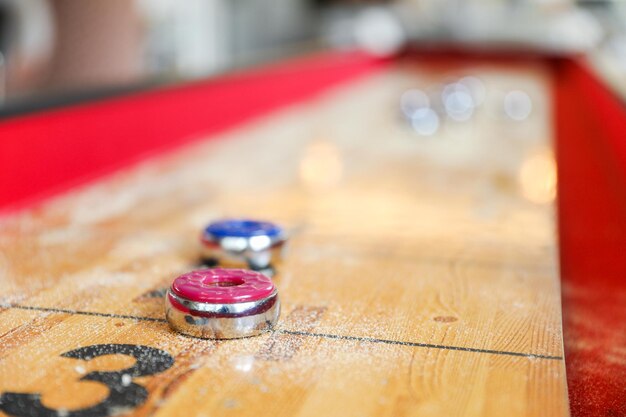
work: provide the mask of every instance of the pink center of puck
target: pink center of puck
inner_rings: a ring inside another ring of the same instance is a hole
[[[266,298],[274,291],[275,287],[270,278],[258,272],[240,269],[228,269],[216,268],[192,271],[176,278],[171,287],[173,293],[189,301],[216,304],[227,304],[256,301]]]

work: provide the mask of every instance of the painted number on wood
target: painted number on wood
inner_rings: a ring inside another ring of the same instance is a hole
[[[128,368],[116,371],[94,371],[83,376],[80,380],[85,381],[96,381],[108,387],[109,395],[102,402],[86,408],[73,410],[57,410],[46,407],[40,400],[42,394],[36,393],[23,393],[5,392],[0,397],[0,410],[11,416],[24,417],[101,417],[127,412],[145,402],[149,393],[144,387],[133,382],[133,378],[152,375],[165,371],[173,365],[174,361],[171,355],[164,351],[146,346],[125,344],[101,344],[84,347],[63,353],[61,356],[88,361],[100,356],[118,354],[130,356],[136,359],[136,363]]]

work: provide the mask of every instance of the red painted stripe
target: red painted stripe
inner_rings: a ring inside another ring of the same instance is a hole
[[[248,119],[310,97],[339,82],[368,72],[380,66],[381,62],[357,53],[327,53],[205,81],[198,82],[43,112],[12,119],[0,123],[0,209],[12,209],[26,205],[129,164],[137,160],[222,130]]]
[[[557,132],[557,152],[559,175],[559,224],[566,360],[570,400],[573,417],[626,416],[626,109],[623,103],[614,96],[583,67],[576,62],[566,61],[555,72],[555,109]]]

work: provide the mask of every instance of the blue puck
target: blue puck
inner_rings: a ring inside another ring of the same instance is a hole
[[[281,236],[283,232],[282,228],[274,223],[261,221],[237,219],[229,219],[214,222],[208,225],[204,231],[205,236],[220,239],[227,237],[242,237],[247,238],[257,236],[266,236],[270,238],[275,238]]]

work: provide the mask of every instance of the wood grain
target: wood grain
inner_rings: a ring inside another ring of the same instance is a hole
[[[223,134],[223,140],[200,143],[128,170],[0,222],[0,393],[40,393],[42,403],[60,416],[96,415],[78,411],[101,403],[110,393],[103,383],[78,379],[98,370],[112,372],[134,365],[133,357],[112,353],[87,360],[60,356],[69,351],[91,345],[130,344],[156,348],[172,356],[174,364],[163,372],[119,380],[146,388],[149,396],[134,407],[108,409],[103,415],[162,416],[262,415],[275,416],[568,416],[562,343],[557,253],[552,195],[540,193],[550,177],[551,116],[546,74],[542,67],[504,68],[456,68],[453,75],[412,64],[339,87],[307,103],[255,121]],[[283,304],[283,315],[275,332],[254,338],[220,342],[195,339],[172,333],[165,322],[160,292],[178,274],[199,265],[198,233],[203,224],[225,215],[264,218],[284,223],[292,233],[286,257],[275,278]],[[399,115],[398,98],[409,87],[433,87],[449,76],[478,75],[488,88],[487,100],[468,123],[446,121],[436,136],[419,138]],[[503,94],[514,89],[526,90],[533,100],[533,112],[525,122],[506,121],[501,110]],[[6,411],[6,395],[0,407]]]

